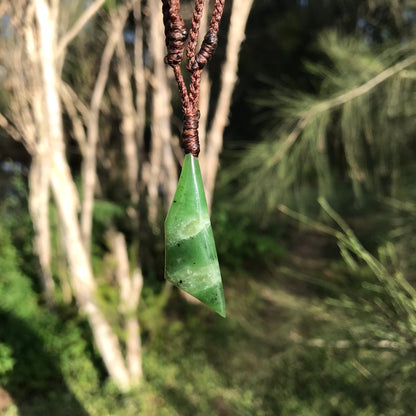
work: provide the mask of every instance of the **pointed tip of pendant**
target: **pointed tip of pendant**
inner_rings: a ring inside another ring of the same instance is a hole
[[[223,289],[221,282],[217,287],[211,289],[210,293],[207,297],[207,293],[202,296],[196,296],[200,301],[220,315],[221,317],[226,318],[226,307]]]
[[[221,301],[216,304],[215,307],[212,307],[213,310],[218,313],[221,317],[226,318],[226,307],[224,295],[222,288],[221,287],[221,292],[222,296],[221,297]]]
[[[225,305],[220,309],[214,309],[214,311],[218,313],[221,317],[226,318],[226,312]]]
[[[215,284],[201,291],[196,291],[186,288],[177,286],[200,301],[205,305],[220,315],[221,317],[226,318],[226,307],[224,294],[222,285],[221,280]]]

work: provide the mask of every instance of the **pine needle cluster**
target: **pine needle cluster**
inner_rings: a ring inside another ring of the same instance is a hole
[[[378,195],[394,195],[399,188],[400,181],[411,161],[415,143],[416,119],[416,55],[415,42],[378,46],[359,38],[341,36],[333,31],[323,34],[319,39],[319,48],[325,55],[325,59],[317,63],[309,62],[306,67],[311,76],[312,82],[318,85],[316,92],[290,91],[280,86],[270,90],[256,101],[262,108],[264,123],[263,140],[248,149],[237,170],[240,176],[248,178],[240,193],[240,197],[264,207],[266,212],[272,212],[279,203],[294,203],[299,207],[308,196],[315,200],[317,196],[329,197],[340,183],[350,188],[356,198],[361,199],[366,192]]]

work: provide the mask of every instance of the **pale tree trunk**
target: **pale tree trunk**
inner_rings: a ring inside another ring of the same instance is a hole
[[[130,378],[123,358],[118,340],[110,325],[100,310],[95,299],[96,286],[89,259],[82,241],[76,208],[77,196],[67,162],[63,154],[63,143],[59,147],[55,145],[50,158],[52,176],[51,177],[52,188],[59,215],[62,230],[65,236],[65,249],[76,299],[81,311],[86,314],[92,330],[96,344],[110,375],[118,386],[124,391],[130,387]]]
[[[136,112],[134,106],[134,102],[131,84],[131,80],[132,70],[130,58],[128,57],[124,42],[124,39],[120,38],[118,42],[116,50],[118,59],[118,69],[117,73],[120,87],[120,108],[122,116],[121,129],[123,140],[123,147],[126,164],[128,187],[133,204],[135,205],[139,202],[138,181],[139,162],[138,147],[135,134],[136,124]]]
[[[44,150],[32,158],[32,162],[29,174],[29,205],[30,213],[33,223],[35,234],[34,240],[35,250],[38,257],[41,268],[41,279],[42,289],[46,300],[49,305],[53,304],[55,284],[52,277],[51,268],[51,246],[50,235],[49,212],[49,177],[47,157]]]
[[[119,309],[124,319],[124,323],[126,335],[126,355],[127,365],[130,377],[130,386],[138,385],[142,376],[142,369],[140,329],[137,317],[136,316],[143,284],[143,279],[141,270],[137,266],[131,274],[128,259],[127,248],[124,235],[111,229],[108,236],[117,265],[116,270],[116,276],[120,289],[120,304]]]
[[[140,328],[137,316],[137,308],[139,303],[143,282],[141,269],[137,266],[130,272],[126,242],[123,234],[111,230],[109,234],[110,244],[117,263],[116,276],[120,289],[120,301],[119,310],[123,318],[126,337],[126,363],[130,379],[130,386],[136,386],[140,383],[142,376],[142,360]],[[118,58],[118,76],[120,87],[120,108],[122,116],[121,130],[123,141],[123,146],[127,169],[127,177],[131,200],[136,208],[131,214],[134,224],[134,232],[138,234],[139,221],[137,207],[139,200],[138,178],[139,168],[139,144],[136,137],[142,142],[144,133],[144,114],[137,115],[134,105],[134,101],[131,86],[132,66],[125,47],[124,40],[120,39],[116,50]],[[135,92],[143,97],[135,100],[141,109],[136,111],[145,111],[145,90]],[[141,88],[145,88],[141,83],[141,79],[140,62],[136,66],[136,83]],[[136,32],[136,41],[142,41]],[[136,136],[136,127],[138,127],[138,136]]]
[[[34,248],[39,260],[41,271],[41,284],[47,302],[52,306],[54,295],[54,283],[51,271],[51,249],[49,215],[49,189],[50,191],[48,165],[47,161],[48,155],[48,144],[49,124],[43,116],[43,113],[46,102],[41,88],[42,80],[42,74],[39,68],[41,57],[37,48],[36,39],[32,25],[24,27],[24,32],[27,58],[31,65],[32,69],[30,75],[31,79],[31,83],[36,87],[32,89],[31,114],[34,121],[32,130],[28,136],[32,142],[37,145],[33,149],[33,155],[32,162],[29,174],[29,208],[34,230]],[[36,10],[33,6],[28,8],[28,17],[33,18]],[[28,115],[24,118],[29,119]]]
[[[54,53],[56,49],[56,20],[52,19],[52,13],[45,0],[36,0],[35,5],[37,22],[39,33],[39,46],[45,103],[45,116],[49,124],[49,163],[50,181],[60,220],[65,237],[65,246],[72,279],[72,283],[79,307],[86,313],[93,332],[96,343],[111,376],[120,388],[125,389],[129,388],[129,377],[117,339],[109,324],[99,309],[94,297],[96,287],[88,255],[82,240],[77,215],[78,200],[75,187],[65,155],[65,151],[58,80],[56,70],[56,62]]]
[[[205,150],[208,118],[211,88],[211,83],[209,77],[208,71],[204,70],[201,75],[200,89],[199,106],[200,113],[199,128],[200,155],[204,155]],[[201,34],[205,34],[207,32],[210,15],[210,11],[208,7],[204,7],[203,14],[201,21],[200,32]],[[203,40],[199,39],[198,42],[198,48],[199,48]]]
[[[164,62],[164,31],[162,19],[162,3],[158,0],[149,0],[150,28],[150,46],[153,62],[152,95],[152,116],[151,139],[150,165],[146,166],[145,179],[148,190],[148,211],[149,219],[152,224],[156,224],[160,201],[159,194],[162,193],[166,208],[172,200],[176,189],[177,179],[177,171],[171,145],[171,89],[168,76],[168,70]]]
[[[228,121],[231,104],[232,94],[237,81],[238,63],[238,59],[241,45],[245,38],[245,29],[248,17],[254,0],[233,0],[229,30],[226,49],[225,61],[222,68],[222,73],[220,91],[219,97],[215,109],[214,117],[206,138],[205,151],[200,155],[201,163],[207,201],[209,207],[211,206],[216,177],[219,166],[219,158],[223,145],[223,134]]]
[[[31,191],[35,192],[36,186],[42,184],[41,203],[33,199],[31,210],[37,232],[44,242],[46,233],[40,230],[51,227],[46,223],[47,203],[50,190],[57,209],[72,289],[80,309],[87,317],[96,343],[110,376],[122,391],[127,389],[142,377],[140,328],[135,315],[139,301],[142,283],[140,267],[129,271],[126,243],[119,233],[113,250],[118,264],[117,280],[120,288],[120,308],[126,333],[126,353],[124,358],[119,340],[99,307],[96,297],[96,282],[93,275],[89,250],[92,231],[92,215],[97,184],[97,147],[99,143],[99,118],[111,62],[115,49],[119,44],[120,72],[120,109],[123,119],[122,130],[126,163],[129,167],[128,180],[132,203],[139,200],[139,190],[133,182],[139,177],[148,192],[149,219],[156,225],[161,204],[167,208],[173,197],[177,183],[177,168],[172,150],[171,113],[171,85],[164,59],[165,49],[160,0],[148,0],[149,32],[148,36],[149,52],[153,60],[153,70],[147,81],[143,65],[143,35],[139,0],[135,1],[136,39],[134,54],[135,62],[133,71],[129,68],[122,42],[122,32],[131,4],[121,6],[113,13],[107,42],[101,60],[89,107],[85,109],[75,93],[63,85],[60,76],[67,45],[105,0],[95,0],[69,31],[57,41],[57,19],[60,2],[56,0],[30,0],[14,6],[20,0],[10,0],[10,8],[20,16],[13,21],[28,36],[24,39],[34,61],[15,76],[20,82],[19,87],[13,88],[15,99],[11,100],[10,111],[16,114],[15,123],[34,159],[31,181],[36,182]],[[232,92],[236,81],[237,61],[249,10],[253,0],[234,0],[229,40],[219,100],[212,125],[204,145],[205,121],[201,118],[202,138],[201,166],[204,173],[208,200],[210,204],[222,145],[222,135],[227,121]],[[73,135],[79,144],[83,158],[82,175],[82,200],[80,204],[66,155],[62,121],[61,97],[73,126]],[[152,99],[151,108],[152,125],[149,160],[145,170],[137,150],[144,149],[146,82],[150,82]],[[207,116],[209,103],[209,79],[205,76],[202,81],[201,111]],[[130,88],[132,73],[136,87],[135,109]],[[42,156],[40,143],[46,144],[47,160],[35,159]],[[28,63],[28,54],[22,54],[16,64]],[[35,14],[36,26],[33,18],[26,20],[31,11]],[[42,160],[42,171],[36,170]],[[0,116],[0,123],[9,127]],[[132,125],[137,128],[135,138]],[[21,36],[17,30],[14,36]]]
[[[134,66],[133,71],[136,90],[136,140],[140,156],[143,161],[144,143],[144,138],[146,115],[146,79],[143,58],[143,23],[141,5],[141,0],[137,0],[134,4],[135,32],[134,53]]]
[[[50,226],[47,222],[47,209],[50,189],[57,209],[58,220],[63,242],[63,249],[68,266],[71,286],[80,309],[87,317],[97,346],[110,376],[121,390],[127,390],[141,378],[141,347],[138,323],[133,322],[133,316],[126,317],[126,329],[129,335],[126,341],[127,359],[124,358],[118,338],[100,309],[96,297],[96,284],[93,274],[87,245],[83,239],[82,228],[78,216],[80,204],[65,152],[60,92],[73,125],[75,137],[85,158],[94,154],[98,139],[98,116],[108,73],[108,66],[121,33],[128,13],[127,7],[122,7],[110,34],[91,103],[92,110],[86,109],[70,89],[63,86],[59,74],[66,45],[58,47],[57,36],[58,8],[60,3],[56,0],[32,0],[24,4],[8,2],[12,22],[15,27],[16,44],[12,39],[5,39],[12,47],[2,55],[8,70],[9,87],[13,94],[10,109],[16,128],[0,115],[0,124],[17,140],[19,135],[33,158],[30,175],[31,209],[35,231],[43,243],[38,250],[41,264],[47,264],[48,254],[49,230]],[[126,300],[126,288],[122,296],[130,311],[137,305],[142,283],[140,268],[135,270],[130,279],[130,300]],[[96,10],[102,0],[96,0],[77,22],[85,23],[85,16],[91,16],[91,10]],[[96,181],[95,160],[88,171],[92,182]],[[63,38],[67,44],[82,25],[76,22],[69,38]],[[87,137],[80,116],[89,120]],[[89,187],[91,204],[94,196],[94,184]],[[91,236],[91,229],[86,226],[84,235]],[[92,215],[92,206],[85,211]],[[24,49],[18,47],[25,44]]]
[[[65,245],[65,237],[62,225],[58,220],[57,225],[58,234],[59,238],[57,242],[57,252],[56,256],[57,272],[59,279],[60,286],[62,297],[63,302],[70,306],[75,296],[72,289],[70,271],[69,273]]]

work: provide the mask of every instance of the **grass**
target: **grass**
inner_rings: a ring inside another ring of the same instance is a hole
[[[416,375],[416,357],[413,348],[401,349],[397,330],[387,325],[395,322],[394,317],[386,319],[383,310],[368,309],[369,305],[379,305],[380,299],[388,306],[386,294],[379,287],[376,296],[373,288],[383,283],[374,278],[371,269],[350,253],[353,268],[340,258],[336,240],[310,229],[296,231],[285,229],[287,248],[278,252],[270,261],[257,262],[255,258],[246,257],[246,261],[224,263],[223,274],[227,308],[227,319],[222,318],[203,306],[189,304],[174,290],[167,301],[147,291],[141,305],[139,316],[143,331],[143,352],[144,380],[140,388],[122,396],[107,379],[86,324],[69,311],[50,312],[37,304],[37,295],[19,269],[17,254],[6,237],[2,245],[3,271],[7,266],[7,275],[2,276],[2,328],[8,330],[0,334],[0,384],[11,396],[1,402],[0,415],[115,416],[185,416],[190,415],[255,416],[409,416],[416,405],[412,389]],[[381,328],[384,342],[380,343],[376,337]],[[283,247],[281,232],[277,235],[279,247]],[[367,292],[361,290],[365,282]],[[405,318],[397,316],[401,324]]]

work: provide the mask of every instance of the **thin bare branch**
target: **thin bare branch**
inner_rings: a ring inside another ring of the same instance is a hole
[[[127,180],[132,202],[136,205],[139,201],[138,182],[139,160],[138,147],[135,136],[136,120],[136,112],[134,106],[134,101],[131,82],[132,72],[133,72],[131,62],[125,47],[124,39],[120,38],[116,48],[116,52],[118,59],[118,76],[121,100],[120,101],[120,107],[122,118],[121,127],[121,131],[123,138],[123,147],[127,169]]]
[[[83,13],[78,19],[72,27],[72,28],[68,30],[65,34],[60,40],[57,47],[57,58],[64,54],[65,50],[70,42],[76,37],[85,25],[97,12],[101,7],[104,4],[105,0],[95,0]]]
[[[271,166],[279,162],[287,151],[295,142],[306,126],[308,124],[309,118],[302,118],[298,120],[298,121],[295,127],[282,144],[272,158],[268,161],[268,165]]]
[[[16,127],[14,127],[4,115],[0,113],[0,127],[15,140],[17,141],[21,141],[22,140],[22,136]]]
[[[110,34],[104,49],[96,82],[92,94],[89,118],[87,125],[87,143],[84,161],[82,169],[82,180],[83,198],[81,214],[81,229],[84,243],[88,250],[90,243],[90,239],[92,227],[92,218],[94,194],[96,185],[96,152],[99,135],[99,116],[101,104],[107,82],[111,60],[113,56],[116,46],[122,33],[129,9],[125,6],[120,8],[117,16],[112,19]]]
[[[83,122],[81,120],[78,114],[74,104],[73,99],[67,88],[60,88],[60,95],[68,115],[71,120],[72,124],[74,137],[76,140],[80,149],[82,155],[85,156],[87,143],[86,135]]]
[[[84,122],[88,122],[89,116],[90,111],[86,104],[79,98],[78,94],[74,91],[70,85],[63,81],[62,81],[60,85],[60,89],[65,89],[65,91],[60,93],[63,94],[67,94],[71,99],[75,107],[80,114],[84,120]]]
[[[140,153],[144,146],[144,135],[146,115],[146,77],[143,59],[143,24],[141,12],[141,0],[137,0],[134,5],[135,31],[134,54],[134,66],[133,71],[136,88],[136,136],[139,152]]]

